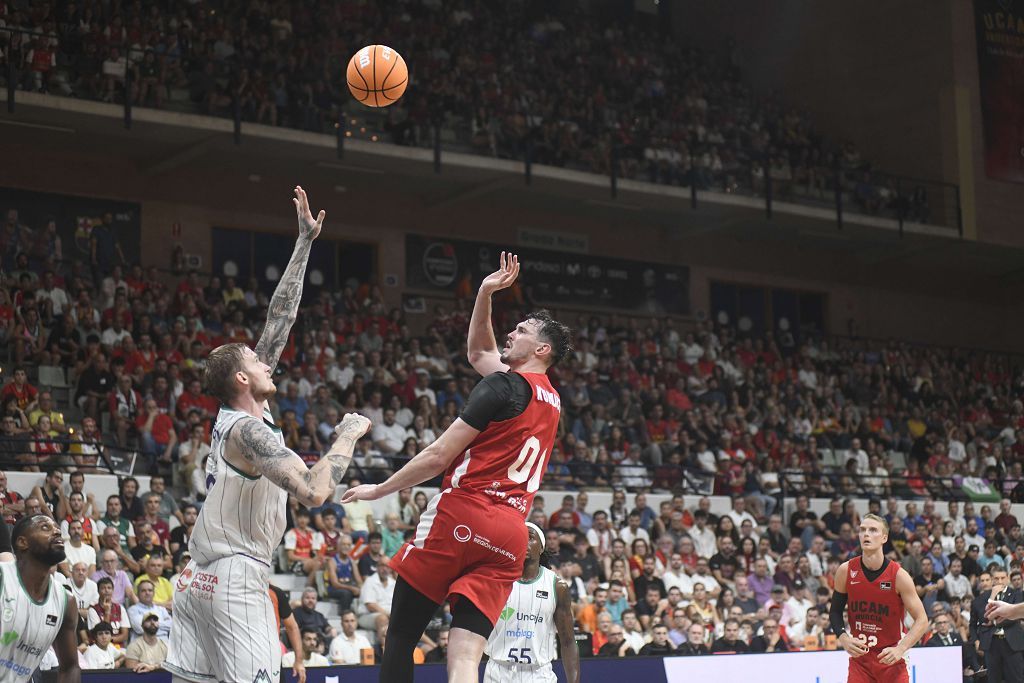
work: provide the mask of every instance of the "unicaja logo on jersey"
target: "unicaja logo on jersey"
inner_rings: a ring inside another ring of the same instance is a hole
[[[516,611],[516,609],[510,606],[506,606],[502,611],[500,615],[501,620],[508,620]]]
[[[5,645],[9,645],[13,642],[18,639],[19,635],[18,631],[10,631],[3,634],[0,638],[0,644]]]
[[[453,535],[456,540],[463,543],[468,542],[472,536],[472,531],[467,525],[457,525],[453,531]]]

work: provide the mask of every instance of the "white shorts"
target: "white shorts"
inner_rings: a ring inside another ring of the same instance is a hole
[[[197,683],[278,683],[280,675],[281,646],[275,610],[268,594],[270,568],[247,557],[237,555],[217,560],[207,565],[199,565],[193,560],[185,568],[174,586],[173,613],[174,624],[170,634],[168,653],[164,668],[175,676]]]
[[[488,659],[482,683],[557,683],[558,681],[550,663],[538,665],[518,664]]]

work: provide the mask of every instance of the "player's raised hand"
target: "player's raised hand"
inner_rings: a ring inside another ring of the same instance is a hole
[[[382,497],[378,490],[377,484],[364,484],[349,489],[344,493],[341,499],[341,503],[343,504],[359,500],[364,500],[371,501]]]
[[[498,270],[485,277],[480,286],[481,293],[492,294],[497,291],[508,288],[514,283],[518,276],[520,267],[518,256],[509,252],[502,251],[500,255],[500,262]]]
[[[866,644],[860,640],[854,638],[848,633],[843,633],[839,638],[838,643],[850,656],[855,658],[867,654],[869,650]]]
[[[367,417],[356,413],[348,413],[343,418],[341,422],[335,427],[334,431],[338,438],[345,438],[350,439],[354,442],[364,436],[370,428],[372,423]]]
[[[325,211],[321,210],[315,219],[313,218],[306,193],[300,186],[296,186],[294,190],[295,198],[292,198],[296,208],[300,235],[310,239],[314,239],[319,235],[325,215]]]

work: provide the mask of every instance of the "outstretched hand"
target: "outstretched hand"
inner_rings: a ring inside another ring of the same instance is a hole
[[[320,211],[315,221],[310,210],[307,196],[304,190],[300,186],[296,186],[294,191],[295,197],[293,200],[296,208],[300,235],[312,240],[318,236],[321,230],[322,224],[326,214],[324,210]]]
[[[492,294],[497,291],[510,287],[515,281],[519,273],[520,267],[518,256],[509,252],[502,251],[500,255],[500,265],[498,270],[485,277],[480,286],[481,293]]]
[[[1013,618],[1012,613],[1013,606],[1004,601],[996,600],[990,600],[986,605],[985,616],[988,620],[994,623],[999,623],[1007,619]]]
[[[375,500],[382,497],[378,490],[378,485],[374,484],[364,484],[349,489],[344,493],[341,499],[341,503],[344,504],[359,500]]]

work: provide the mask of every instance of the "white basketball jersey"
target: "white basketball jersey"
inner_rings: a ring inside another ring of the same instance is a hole
[[[50,576],[47,593],[41,604],[35,602],[24,589],[14,561],[0,563],[0,683],[14,683],[29,680],[54,641],[62,624],[68,599],[68,592]]]
[[[272,558],[285,530],[287,493],[266,477],[249,475],[235,468],[223,457],[230,432],[242,418],[253,418],[247,413],[227,407],[221,407],[212,433],[211,450],[206,468],[208,493],[188,544],[190,553],[198,564],[208,564],[218,559],[235,555],[243,555],[272,566]],[[280,444],[284,445],[283,433],[273,423],[269,410],[264,410],[264,421],[274,432]]]
[[[496,661],[538,665],[548,664],[556,658],[556,631],[554,616],[557,599],[556,587],[557,575],[549,569],[540,566],[540,572],[534,580],[529,582],[518,581],[514,583],[505,607],[500,614],[487,645],[487,656]]]

